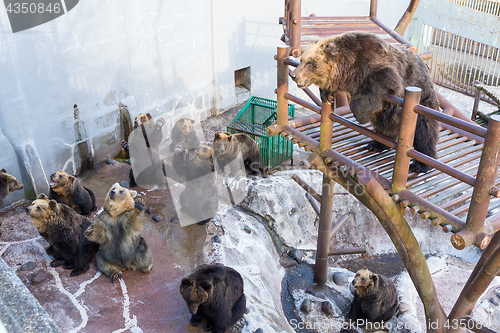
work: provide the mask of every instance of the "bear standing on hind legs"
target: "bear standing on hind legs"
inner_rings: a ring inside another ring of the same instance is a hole
[[[109,277],[113,283],[120,278],[123,270],[134,270],[138,269],[145,273],[149,272],[152,268],[153,264],[153,259],[152,254],[140,232],[143,228],[145,220],[144,214],[142,211],[143,205],[134,201],[137,192],[126,189],[115,183],[110,189],[106,197],[103,211],[97,218],[85,231],[85,236],[90,240],[99,244],[100,248],[96,255],[96,263],[97,269]]]
[[[433,87],[433,83],[428,68],[421,58],[408,49],[398,48],[389,44],[379,37],[373,34],[362,32],[350,32],[329,38],[310,45],[300,58],[300,65],[292,72],[292,78],[296,81],[299,88],[305,88],[312,84],[316,84],[320,89],[321,98],[323,102],[331,103],[333,94],[337,91],[345,91],[351,96],[350,108],[358,122],[362,124],[371,122],[377,132],[395,140],[399,134],[402,108],[393,104],[384,101],[383,97],[388,93],[403,98],[405,88],[409,86],[415,86],[422,89],[420,104],[439,111],[439,103]],[[414,146],[416,150],[433,158],[437,158],[436,145],[439,134],[439,122],[419,114],[417,120],[414,141]],[[428,172],[432,168],[419,161],[414,161],[410,166],[410,171],[421,173]],[[384,145],[374,141],[368,145],[368,149],[375,151],[381,151],[388,148]]]

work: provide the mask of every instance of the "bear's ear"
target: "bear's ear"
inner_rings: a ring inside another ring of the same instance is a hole
[[[133,190],[129,190],[130,193],[133,199],[134,198],[137,196],[137,191]]]
[[[6,173],[6,170],[4,168],[0,170],[0,172]]]
[[[212,289],[212,284],[210,282],[206,281],[202,281],[200,284],[200,285],[208,294]]]
[[[150,115],[152,114],[148,112],[146,115],[150,118],[148,119],[153,119],[152,115]]]
[[[181,281],[181,287],[187,287],[192,286],[194,285],[193,281],[187,278],[183,278]]]
[[[365,270],[369,270],[367,268],[367,266],[363,266],[364,271]]]
[[[372,272],[371,277],[371,278],[374,284],[376,284],[378,280],[378,276],[377,274],[373,274]]]
[[[38,197],[36,198],[39,199],[48,199],[46,195],[44,194],[46,193],[40,193]]]
[[[330,42],[324,46],[324,50],[325,54],[329,57],[333,57],[337,55],[337,49],[334,43]]]
[[[216,132],[214,136],[215,139],[219,139],[220,137],[220,136],[219,132]]]
[[[49,207],[53,210],[55,210],[57,206],[57,202],[54,200],[50,200],[49,203]]]

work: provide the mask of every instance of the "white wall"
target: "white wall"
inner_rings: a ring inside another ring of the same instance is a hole
[[[13,34],[4,7],[0,6],[0,165],[23,182],[27,192],[47,192],[47,177],[60,168],[75,175],[81,172],[83,163],[96,163],[119,152],[121,139],[119,103],[126,105],[132,118],[139,113],[151,112],[154,117],[164,116],[169,129],[178,118],[186,116],[199,121],[243,101],[251,95],[275,99],[276,65],[273,59],[282,31],[277,19],[284,14],[283,1],[263,1],[199,0],[177,1],[145,0],[85,0],[61,17],[36,27]],[[303,15],[368,15],[368,0],[303,0]],[[407,5],[407,0],[379,0],[378,17],[389,26],[394,27]],[[251,66],[251,92],[236,95],[234,81],[234,70]],[[6,204],[25,196],[19,191],[10,194],[5,200]],[[75,104],[79,107],[76,115],[74,108]]]

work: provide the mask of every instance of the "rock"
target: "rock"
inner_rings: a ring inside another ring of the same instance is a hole
[[[305,299],[302,303],[301,307],[301,311],[307,313],[309,313],[312,309],[312,305],[310,299]]]
[[[328,316],[330,316],[334,313],[332,304],[328,301],[324,301],[323,303],[322,301],[321,307],[322,311]]]
[[[20,270],[23,271],[29,271],[35,268],[36,266],[36,262],[30,261],[28,262],[27,262],[20,267]]]
[[[147,214],[151,214],[154,210],[152,207],[148,207],[147,206],[146,211]]]
[[[352,282],[349,286],[350,292],[351,290],[352,295],[355,295],[355,290],[353,284],[352,286]]]
[[[179,223],[179,219],[176,217],[172,217],[174,218],[170,218],[170,222],[173,223]]]
[[[334,283],[341,286],[347,284],[348,280],[348,275],[342,272],[334,272],[332,275],[332,279]]]
[[[289,216],[291,216],[297,212],[297,211],[296,207],[292,207],[292,208],[289,213]]]
[[[248,314],[250,312],[249,308],[246,308],[245,314]]]
[[[41,271],[36,273],[31,277],[31,282],[34,284],[40,283],[41,282],[48,278],[48,274],[45,272]]]
[[[252,231],[252,230],[248,225],[244,224],[243,223],[243,227],[244,231],[248,233],[249,235]]]
[[[258,329],[253,332],[256,333],[262,333],[265,332],[261,329],[263,328],[258,328]]]
[[[497,297],[491,297],[489,300],[490,302],[496,306],[498,306],[500,303],[499,298]]]
[[[298,264],[297,261],[291,258],[280,258],[279,261],[280,265],[284,267],[290,267],[294,266]]]
[[[221,240],[219,236],[217,235],[215,235],[213,239],[213,242],[220,243],[221,243]]]
[[[130,188],[130,182],[128,181],[122,181],[120,184],[120,186],[127,188]]]
[[[105,160],[105,163],[108,165],[110,165],[114,163],[114,160],[109,158]]]
[[[411,308],[409,304],[405,303],[400,303],[399,308],[400,313],[404,313],[410,311]]]
[[[303,262],[302,261],[302,258],[303,254],[302,254],[301,250],[294,248],[289,251],[289,255],[293,258],[299,263]]]
[[[309,289],[306,290],[306,293],[308,293],[314,296],[322,299],[326,299],[326,298],[325,294],[321,291],[309,288]]]
[[[152,218],[152,220],[156,222],[160,222],[161,220],[161,218],[159,216],[155,215],[153,215]]]

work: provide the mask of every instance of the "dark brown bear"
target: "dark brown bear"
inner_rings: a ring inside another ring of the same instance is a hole
[[[232,268],[221,265],[203,265],[198,268],[190,275],[186,278],[181,279],[180,292],[185,301],[192,316],[189,322],[194,326],[198,325],[205,319],[205,330],[214,333],[222,333],[242,318],[246,310],[246,300],[243,289],[244,285],[243,280],[240,274]]]
[[[194,129],[194,120],[186,118],[180,118],[175,124],[172,130],[171,135],[171,139],[170,150],[173,152],[177,146],[181,147],[188,150],[192,150],[199,146],[199,140]]]
[[[258,175],[260,171],[260,149],[255,141],[247,135],[242,133],[233,134],[226,132],[221,133],[217,132],[216,131],[213,142],[214,155],[217,159],[218,165],[223,171],[226,165],[230,165],[231,174],[229,175],[235,176],[238,170],[239,164],[234,160],[241,154],[246,172],[251,175]]]
[[[382,275],[375,274],[365,268],[357,272],[352,283],[355,290],[354,299],[349,313],[347,314],[346,319],[355,321],[359,319],[366,320],[373,322],[387,321],[393,316],[398,306],[397,292],[394,283],[389,279]]]
[[[54,268],[64,264],[64,269],[72,269],[70,276],[76,276],[85,273],[89,268],[89,264],[93,259],[99,247],[99,245],[86,239],[83,234],[84,231],[91,223],[88,219],[78,214],[71,208],[54,200],[49,200],[46,195],[42,193],[38,197],[31,205],[26,208],[26,212],[30,217],[33,224],[38,230],[40,234],[50,245],[46,250],[47,254],[55,259],[49,264]]]
[[[79,179],[63,171],[59,170],[51,175],[49,186],[50,187],[49,198],[66,205],[74,209],[79,214],[87,216],[93,211],[96,210],[94,193],[89,189],[82,185]]]
[[[3,205],[3,199],[7,196],[9,192],[13,192],[13,191],[22,189],[23,188],[23,184],[22,184],[13,176],[8,174],[5,169],[1,169],[0,172],[0,207],[4,206]]]
[[[402,108],[384,101],[383,97],[389,93],[403,98],[405,88],[409,86],[415,86],[422,89],[420,104],[439,111],[439,103],[435,93],[428,68],[421,58],[408,49],[398,48],[389,44],[376,35],[362,32],[349,32],[311,44],[301,57],[300,64],[292,73],[292,77],[300,88],[305,88],[312,84],[316,84],[320,89],[322,101],[331,103],[333,94],[337,91],[345,91],[351,96],[350,108],[358,122],[362,124],[371,122],[376,131],[394,140],[398,137],[401,119]],[[436,158],[436,145],[439,133],[439,122],[419,114],[417,122],[414,140],[414,146],[416,150],[431,157]],[[410,171],[423,173],[429,171],[430,167],[418,161],[414,161],[410,166]],[[379,151],[386,149],[385,145],[374,141],[368,145],[368,150]]]
[[[191,153],[186,149],[176,148],[177,152],[174,155],[172,161],[173,168],[177,176],[177,179],[185,184],[185,189],[181,192],[180,197],[181,211],[193,217],[199,224],[203,224],[207,222],[217,213],[218,207],[218,199],[217,176],[214,163],[213,150],[209,147],[204,145],[200,145]]]
[[[121,277],[123,270],[134,270],[138,269],[145,273],[149,272],[152,268],[153,264],[153,259],[152,254],[146,243],[145,239],[139,235],[144,225],[145,219],[141,204],[134,201],[137,192],[122,187],[116,182],[109,190],[105,200],[103,211],[91,225],[85,231],[85,236],[90,240],[99,244],[100,248],[96,255],[96,268],[110,278],[112,283],[116,281]]]
[[[132,167],[129,173],[130,187],[134,187],[138,185],[148,188],[157,185],[160,187],[165,187],[164,178],[164,172],[159,153],[160,145],[163,141],[163,127],[165,123],[164,119],[160,117],[155,123],[150,113],[136,115],[134,122],[134,128],[127,141],[122,141],[122,146],[126,155],[130,157],[130,151],[132,151],[132,157],[136,160],[131,162]],[[134,176],[134,168],[140,170],[139,175]]]

